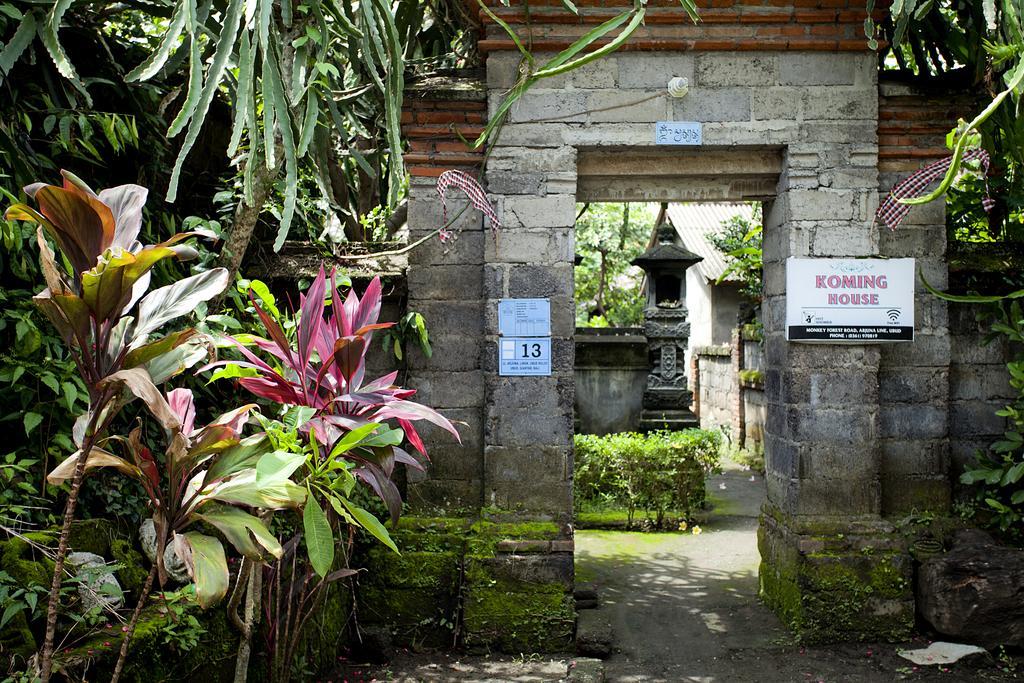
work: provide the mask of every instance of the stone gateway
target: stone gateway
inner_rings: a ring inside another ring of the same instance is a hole
[[[409,474],[410,504],[422,514],[510,524],[553,524],[558,533],[516,541],[531,549],[526,566],[512,553],[500,553],[479,566],[519,581],[527,571],[571,595],[572,483],[574,379],[574,226],[577,201],[763,201],[764,211],[765,442],[768,496],[759,531],[761,596],[792,626],[810,639],[900,639],[915,622],[911,558],[895,523],[911,511],[949,512],[953,470],[986,431],[962,426],[960,415],[983,413],[997,397],[968,391],[963,354],[977,340],[951,333],[948,306],[916,285],[913,343],[798,344],[786,340],[786,264],[790,258],[910,257],[931,284],[943,288],[948,278],[942,204],[918,207],[896,232],[877,226],[873,219],[880,198],[897,180],[945,152],[941,142],[958,108],[878,81],[876,57],[863,36],[864,3],[761,4],[740,0],[701,10],[703,22],[695,26],[673,2],[653,2],[645,25],[623,49],[566,74],[540,81],[512,108],[496,143],[487,156],[458,142],[475,137],[521,74],[521,56],[502,29],[482,13],[486,70],[431,79],[409,89],[405,131],[411,139],[410,239],[422,237],[443,223],[434,179],[449,167],[479,173],[502,224],[494,238],[478,212],[466,211],[455,225],[455,242],[429,244],[412,252],[408,272],[409,308],[427,316],[436,353],[412,358],[409,384],[422,388],[425,401],[463,424],[460,446],[440,438],[431,444],[432,466],[426,475]],[[550,301],[551,376],[513,377],[499,373],[499,300],[540,297]],[[495,14],[532,40],[535,49],[558,51],[618,9],[585,5],[576,18],[557,3],[531,4],[530,16],[490,1]],[[701,123],[701,145],[658,146],[653,133],[660,120]],[[886,287],[885,277],[853,279],[831,275],[821,285],[870,304]],[[660,376],[670,382],[683,363],[670,343],[660,355]],[[689,91],[679,99],[666,91],[670,77],[687,78]],[[907,121],[939,123],[901,130]]]

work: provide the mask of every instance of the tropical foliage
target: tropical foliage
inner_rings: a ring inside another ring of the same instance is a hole
[[[622,327],[636,326],[643,324],[642,269],[631,265],[631,261],[643,252],[651,237],[657,215],[657,206],[647,204],[602,204],[579,205],[575,231],[577,252],[583,259],[575,268],[576,325],[601,327],[605,326]]]
[[[763,289],[762,234],[761,206],[756,204],[751,207],[750,216],[737,215],[724,222],[718,231],[708,234],[707,239],[726,256],[728,263],[726,270],[719,276],[718,283],[732,275],[742,283],[742,293],[754,304],[760,304]]]
[[[155,386],[195,364],[207,354],[203,344],[192,328],[160,336],[162,327],[219,293],[225,287],[227,274],[221,268],[197,274],[150,292],[151,269],[162,260],[194,257],[195,250],[180,243],[192,235],[179,234],[159,244],[145,247],[138,240],[147,191],[132,184],[95,192],[76,176],[65,171],[62,187],[37,183],[24,189],[39,205],[38,211],[25,204],[13,204],[4,218],[36,223],[41,268],[47,287],[32,299],[61,336],[87,390],[89,405],[75,423],[73,438],[78,450],[57,469],[72,484],[65,509],[48,607],[46,636],[41,659],[41,675],[44,680],[50,676],[60,590],[69,534],[84,474],[90,463],[98,465],[114,457],[104,448],[112,438],[106,433],[116,415],[133,398],[141,399],[155,420],[168,429],[181,429],[181,421]],[[59,264],[46,238],[54,241],[63,257]]]
[[[996,203],[990,212],[982,212],[977,182],[967,196],[973,201],[953,214],[960,234],[983,235],[988,238],[1019,238],[1024,178],[1024,134],[1018,114],[1024,74],[1021,57],[1024,52],[1024,26],[1019,6],[1013,1],[966,0],[950,4],[910,0],[893,3],[879,30],[888,46],[880,55],[882,65],[906,79],[925,85],[936,85],[968,92],[982,92],[986,100],[973,112],[964,112],[964,120],[950,136],[949,143],[954,153],[954,163],[943,181],[932,194],[909,203],[921,203],[937,199],[950,189],[961,171],[961,158],[965,150],[980,146],[992,155],[993,165],[987,179],[988,191]],[[868,32],[873,34],[876,27],[869,21]]]
[[[691,430],[654,432],[649,434],[619,433],[602,436],[578,435],[574,437],[575,454],[574,467],[574,499],[578,508],[586,510],[620,508],[627,510],[627,525],[631,526],[637,511],[644,511],[646,518],[661,527],[668,514],[680,514],[686,520],[703,505],[705,497],[704,481],[707,474],[717,469],[721,444],[721,432],[714,430]]]
[[[392,521],[397,521],[403,501],[392,477],[397,463],[423,469],[419,460],[402,447],[407,443],[422,459],[427,457],[426,447],[414,423],[424,421],[460,437],[451,422],[429,407],[410,400],[416,391],[395,386],[398,370],[368,381],[366,359],[374,334],[395,324],[378,322],[381,304],[381,282],[375,277],[360,298],[352,288],[343,299],[336,284],[336,273],[322,269],[300,299],[297,313],[286,317],[266,298],[261,306],[252,292],[252,304],[269,338],[249,337],[234,340],[242,361],[218,361],[206,367],[219,369],[214,377],[233,378],[241,388],[283,407],[280,422],[264,424],[277,450],[259,462],[256,480],[293,476],[305,494],[300,526],[296,525],[294,536],[284,544],[291,554],[288,563],[277,563],[268,569],[264,602],[269,617],[275,624],[271,646],[271,680],[287,680],[294,655],[310,613],[322,602],[329,584],[352,573],[347,567],[337,568],[336,549],[352,527],[362,529],[393,550],[398,550],[384,525],[355,498],[356,483],[361,482],[383,502]],[[300,539],[305,547],[305,562],[295,558]],[[259,581],[250,585],[250,591],[258,589]]]

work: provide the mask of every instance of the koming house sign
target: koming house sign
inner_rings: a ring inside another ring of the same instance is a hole
[[[859,259],[791,258],[787,260],[786,291],[786,333],[788,341],[835,343],[865,343],[914,341],[914,325],[915,260],[911,258],[899,259]]]

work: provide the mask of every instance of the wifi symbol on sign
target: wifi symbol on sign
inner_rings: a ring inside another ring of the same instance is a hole
[[[890,323],[896,323],[900,318],[902,312],[898,309],[891,309],[886,312]]]

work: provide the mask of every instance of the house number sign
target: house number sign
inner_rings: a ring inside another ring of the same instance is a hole
[[[499,375],[504,376],[551,376],[551,352],[550,299],[503,299],[498,304],[499,324]]]

